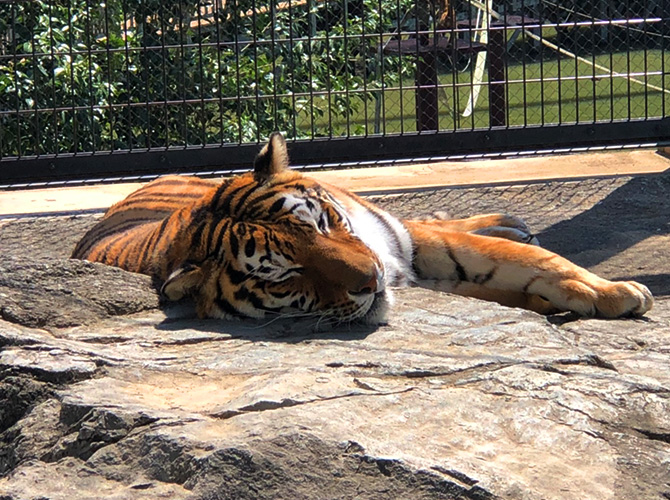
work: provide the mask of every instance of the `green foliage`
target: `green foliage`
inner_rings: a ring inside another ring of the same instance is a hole
[[[200,1],[112,0],[103,3],[84,0],[37,0],[0,4],[0,156],[197,145],[215,143],[261,141],[273,130],[281,130],[293,138],[334,135],[343,132],[332,123],[345,121],[378,96],[381,90],[412,73],[412,61],[385,57],[381,66],[377,48],[387,39],[378,34],[392,32],[400,19],[412,10],[412,0],[310,0],[305,4],[296,0],[289,10],[279,2],[267,9],[265,3],[254,0],[228,0],[215,16],[207,13]]]
[[[0,109],[3,113],[0,134],[4,154],[37,154],[79,150],[99,149],[102,135],[109,134],[109,126],[105,110],[99,107],[108,105],[121,94],[122,82],[109,78],[124,65],[123,57],[107,55],[104,51],[107,47],[119,47],[123,42],[120,34],[121,26],[112,24],[105,31],[104,9],[88,7],[84,0],[76,2],[27,2],[0,5],[0,17],[5,21],[0,26],[0,39],[4,42],[0,47]],[[98,34],[108,31],[106,39]]]

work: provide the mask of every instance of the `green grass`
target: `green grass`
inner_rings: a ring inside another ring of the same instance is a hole
[[[607,71],[562,55],[561,59],[523,65],[510,61],[507,73],[507,120],[509,126],[528,126],[564,123],[587,123],[662,117],[664,110],[670,110],[670,95],[647,86],[663,87],[663,75],[632,77],[649,85],[635,83],[624,77],[608,77]],[[325,111],[323,116],[314,116],[313,124],[317,134],[350,135],[372,134],[375,130],[375,100],[380,97],[383,103],[379,115],[380,132],[388,133],[416,131],[414,78],[403,78],[403,84],[391,89],[373,92],[372,81],[366,93],[351,92],[348,99],[357,109],[347,117],[327,115],[328,97],[314,98],[314,106]],[[439,75],[439,125],[441,130],[489,128],[488,89],[483,86],[473,115],[467,118],[462,116],[470,94],[473,67],[456,75],[455,81],[451,72]],[[664,66],[661,50],[599,55],[586,58],[590,61],[619,73],[644,73],[670,71],[670,54],[666,53]],[[298,114],[299,127],[311,134],[312,116],[304,110]],[[665,88],[670,89],[670,77],[665,77]],[[484,81],[489,79],[485,72]]]

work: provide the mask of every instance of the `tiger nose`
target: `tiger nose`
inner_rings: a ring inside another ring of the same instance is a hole
[[[384,289],[384,274],[382,269],[375,265],[374,271],[370,275],[363,278],[362,280],[362,284],[354,290],[350,290],[349,293],[353,295],[360,295],[371,294],[383,291]]]

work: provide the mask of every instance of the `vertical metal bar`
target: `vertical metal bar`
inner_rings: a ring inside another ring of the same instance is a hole
[[[359,53],[363,62],[362,66],[363,82],[363,94],[364,126],[364,135],[366,138],[369,134],[369,127],[368,96],[368,55],[370,52],[368,45],[366,26],[367,20],[366,16],[367,12],[367,5],[365,2],[361,2],[361,37],[359,45]]]
[[[599,44],[596,40],[596,16],[597,12],[592,11],[590,18],[591,24],[590,30],[591,44],[591,60],[592,64],[591,69],[592,97],[592,104],[593,108],[592,115],[592,120],[594,124],[598,121],[597,111],[598,105],[597,96],[598,98],[597,89],[596,66],[596,51]],[[592,9],[596,8],[592,5]]]
[[[374,75],[373,77],[375,89],[374,93],[375,105],[375,117],[373,134],[382,134],[386,133],[386,117],[385,70],[387,63],[384,50],[392,43],[399,42],[400,30],[398,27],[394,30],[395,36],[390,36],[385,40],[383,35],[384,31],[384,17],[380,15],[378,18],[379,22],[375,28],[375,38],[372,43],[375,43],[376,51],[374,63]],[[372,9],[376,8],[381,10],[382,0],[378,0],[378,4],[373,4]],[[396,14],[399,10],[399,0],[396,0],[395,4]],[[398,64],[402,64],[400,58]],[[395,42],[391,38],[396,38]],[[377,36],[379,37],[378,43]]]
[[[107,67],[107,99],[106,116],[109,123],[109,138],[110,142],[109,149],[110,151],[115,149],[115,136],[116,132],[115,127],[115,112],[113,107],[112,90],[112,84],[115,80],[112,76],[112,60],[110,40],[109,17],[109,5],[105,4],[103,8],[104,16],[104,25],[105,43]],[[125,30],[125,26],[123,24],[120,28]]]
[[[93,84],[92,49],[91,47],[93,42],[91,23],[92,23],[90,7],[90,1],[86,0],[86,46],[88,62],[88,74],[90,122],[89,133],[91,137],[91,146],[94,153],[98,150],[97,145],[97,139],[100,134],[96,131],[95,110],[95,92]]]
[[[404,98],[405,92],[403,78],[403,52],[401,48],[401,41],[404,34],[403,31],[403,19],[405,19],[405,14],[401,14],[400,4],[400,0],[396,0],[396,17],[398,25],[396,30],[397,34],[398,60],[398,76],[399,110],[400,133],[404,134],[405,130],[404,123]],[[384,78],[385,72],[382,64],[382,78]],[[384,128],[386,131],[386,123],[384,117]],[[383,30],[383,25],[379,27],[382,32]],[[383,59],[384,55],[382,50],[381,56]],[[381,9],[381,0],[380,1],[380,13]],[[384,101],[384,111],[385,109],[385,99]]]
[[[630,0],[626,0],[626,17],[627,21],[625,25],[626,27],[626,52],[627,74],[630,75],[631,71],[631,44],[630,27],[630,23],[628,19],[630,15]],[[627,86],[627,94],[628,120],[632,120],[631,91],[631,83],[630,78],[626,78]]]
[[[256,0],[252,0],[251,8],[252,10],[252,19],[253,39],[252,37],[254,52],[254,85],[255,95],[256,117],[256,143],[261,141],[261,126],[260,89],[260,83],[258,61],[258,41],[257,36],[258,30],[257,7]]]
[[[237,0],[232,0],[233,20],[234,32],[233,37],[235,54],[236,88],[237,105],[236,108],[236,115],[238,130],[238,143],[242,144],[243,140],[242,109],[240,67],[241,50],[239,42],[239,35],[240,29],[239,25],[240,19],[240,12]]]
[[[648,84],[649,80],[648,53],[649,43],[653,40],[649,36],[647,18],[651,17],[649,1],[644,0],[642,16],[646,19],[643,24],[643,36],[644,40],[643,51],[644,58],[643,62],[644,82],[644,118],[649,119],[649,92]]]
[[[275,29],[277,25],[277,17],[276,0],[270,0],[270,16],[271,20],[270,33],[271,67],[272,67],[272,84],[273,90],[272,103],[273,129],[278,129],[278,116],[277,83],[276,81],[277,77],[277,73],[276,58],[277,54],[276,45],[276,38]]]
[[[348,50],[349,46],[348,41],[348,29],[349,15],[348,4],[349,0],[342,0],[343,4],[343,41],[342,39],[343,49],[344,75],[344,87],[346,108],[345,112],[346,116],[346,137],[351,137],[351,129],[350,96],[349,91],[350,83],[348,66],[349,60],[349,55]]]
[[[73,49],[74,44],[72,20],[72,7],[71,3],[68,3],[68,43],[67,53],[69,57],[70,75],[70,100],[72,111],[73,137],[72,138],[72,152],[79,152],[78,122],[77,117],[76,100],[77,98],[75,90],[75,81],[74,77],[75,69]]]
[[[330,17],[330,0],[325,0],[324,11],[324,23],[325,27],[324,31],[325,37],[325,48],[326,58],[329,68],[333,68],[333,60],[331,54],[330,29],[329,29],[331,20]],[[332,84],[330,71],[326,71],[326,84],[328,100],[327,112],[328,118],[328,136],[332,138],[333,136],[333,122],[332,109],[333,105],[332,98]]]
[[[212,14],[215,22],[216,38],[216,51],[217,69],[218,69],[216,78],[217,80],[218,100],[219,118],[219,144],[224,145],[224,133],[225,127],[224,123],[222,78],[223,78],[221,67],[221,52],[222,48],[221,43],[221,31],[219,9],[221,6],[220,0],[214,0],[214,5]]]
[[[434,86],[435,98],[435,129],[436,131],[440,129],[439,117],[440,103],[439,97],[440,91],[440,86],[439,75],[437,67],[438,61],[438,41],[437,24],[438,20],[436,15],[437,11],[434,3],[429,3],[431,18],[431,22],[430,26],[432,33],[432,46],[433,62],[432,66],[435,74],[435,82]]]
[[[144,143],[146,149],[151,149],[152,143],[151,109],[150,105],[151,97],[151,91],[150,78],[151,68],[150,55],[148,47],[148,39],[149,21],[146,16],[143,16],[141,25],[142,27],[142,46],[140,50],[141,71],[143,72],[144,92],[145,97],[144,108],[146,116],[146,120],[144,126]],[[180,23],[182,21],[180,16]]]
[[[182,104],[181,108],[182,114],[182,136],[184,147],[188,147],[189,141],[188,112],[189,106],[186,101],[187,92],[185,63],[186,57],[184,37],[184,15],[182,2],[178,2],[178,20],[179,36],[180,54],[181,76],[181,86],[180,93],[182,100]]]
[[[129,151],[133,151],[134,141],[132,126],[131,90],[130,86],[131,78],[130,68],[131,64],[130,53],[127,34],[128,24],[130,21],[126,9],[126,2],[121,2],[122,15],[124,24],[124,33],[125,63],[126,80],[128,87],[126,94],[126,105],[125,109],[126,113],[127,147]],[[135,30],[137,30],[137,24],[135,24]]]
[[[421,75],[423,68],[421,59],[420,48],[422,43],[420,31],[421,27],[421,19],[424,8],[423,2],[419,1],[414,3],[414,29],[415,51],[414,59],[415,65],[414,91],[415,103],[415,131],[422,131],[421,120]],[[402,79],[402,70],[400,76]]]
[[[310,138],[314,138],[316,134],[315,126],[314,99],[314,95],[312,82],[314,81],[313,49],[313,38],[316,32],[316,23],[315,14],[313,13],[314,7],[314,0],[307,0],[308,18],[309,27],[308,34],[307,52],[308,54],[309,79],[308,86],[309,91],[310,113]]]
[[[203,146],[207,144],[207,134],[206,119],[207,115],[205,101],[205,89],[206,85],[204,73],[203,50],[202,14],[202,5],[199,1],[196,5],[197,11],[198,39],[198,57],[199,75],[200,79],[199,86],[201,117],[201,140]]]
[[[525,25],[525,0],[521,0],[521,19],[520,24],[521,28],[515,27],[515,30],[520,30],[522,49],[522,79],[524,83],[522,84],[523,116],[523,126],[528,127],[528,109],[527,74],[527,61],[528,57],[527,50],[527,39]]]
[[[574,58],[574,75],[575,101],[575,123],[580,123],[580,88],[579,71],[580,73],[579,64],[579,60],[576,58]],[[576,18],[573,22],[575,23],[575,27],[573,29],[574,36],[577,37],[578,36],[577,31],[579,29],[576,24],[577,20]],[[577,7],[573,5],[573,10],[576,11]],[[576,46],[574,50],[578,50]]]
[[[165,5],[161,1],[159,15],[161,27],[161,52],[162,56],[161,61],[161,67],[163,83],[163,111],[164,133],[165,135],[164,146],[167,150],[171,145],[171,141],[170,124],[171,120],[170,113],[170,106],[168,103],[168,93],[169,83],[167,73],[167,66],[169,59],[169,53],[167,48],[166,50],[166,42]]]
[[[6,151],[5,148],[4,133],[0,133],[0,161],[3,157],[11,155],[10,151]],[[10,40],[9,39],[9,35],[10,31],[8,29],[7,35],[8,39],[8,43],[12,41]],[[13,20],[10,29],[13,29],[15,23]],[[9,17],[14,18],[14,14],[10,13]],[[13,8],[14,4],[12,4]]]
[[[491,94],[492,90],[490,81],[494,79],[491,72],[492,58],[494,57],[491,52],[494,41],[492,39],[492,23],[496,20],[491,16],[485,28],[487,34],[486,35],[487,60],[488,66],[487,70],[488,76],[487,88],[489,100],[489,129],[493,126],[491,118],[491,111],[493,104],[491,100]]]
[[[22,153],[21,112],[19,89],[18,62],[17,48],[18,48],[16,29],[18,23],[16,10],[18,7],[14,2],[11,6],[12,12],[12,24],[13,30],[11,43],[12,49],[14,75],[14,92],[16,112],[16,133],[17,155],[19,158],[24,155]]]
[[[383,52],[384,40],[383,31],[383,25],[380,21],[379,30],[379,59],[378,70],[380,77],[380,82],[381,89],[379,103],[381,114],[380,128],[374,132],[383,134],[381,135],[386,135],[387,131],[386,122],[386,104],[385,100],[386,94],[386,89],[385,74],[386,70],[385,60]],[[380,13],[383,12],[382,0],[378,0],[378,8]],[[397,4],[399,10],[399,0],[397,0]]]
[[[667,89],[669,85],[668,76],[668,69],[666,66],[666,47],[668,43],[665,38],[670,37],[670,14],[668,13],[670,8],[670,0],[662,0],[662,6],[660,10],[662,17],[660,26],[661,42],[661,86],[663,89]],[[661,116],[665,117],[668,116],[667,102],[668,98],[666,94],[662,92],[661,97]]]
[[[292,104],[291,109],[293,110],[292,115],[292,138],[295,139],[298,137],[297,128],[297,119],[295,91],[297,87],[295,75],[296,71],[295,69],[294,52],[294,44],[293,19],[294,13],[292,4],[292,0],[288,0],[288,27],[289,31],[288,44],[288,55],[290,68],[292,68],[291,73],[291,102]]]
[[[546,123],[546,112],[545,103],[546,99],[545,90],[545,70],[544,66],[545,56],[545,47],[544,43],[539,43],[539,48],[540,52],[539,56],[540,60],[539,62],[540,84],[540,112],[541,118],[540,122],[543,127]],[[539,15],[538,17],[540,26],[539,31],[541,38],[544,39],[544,28],[542,27],[545,23],[546,18],[545,15],[544,6],[543,2],[540,6]]]
[[[558,123],[559,125],[563,123],[563,100],[562,83],[563,79],[562,74],[562,62],[561,55],[562,55],[560,51],[556,51],[557,69],[557,81],[558,103]],[[560,22],[560,18],[556,17],[557,24]],[[560,44],[560,37],[557,36],[557,38]],[[562,29],[557,26],[556,28],[557,30]]]
[[[613,28],[612,19],[614,15],[610,5],[607,5],[607,11],[609,22],[607,26],[608,32],[608,41],[609,63],[610,72],[609,79],[609,83],[610,93],[609,97],[610,105],[610,122],[613,122],[615,117],[614,86],[614,78],[611,73],[614,71],[614,53]]]
[[[40,100],[38,73],[39,75],[35,44],[35,28],[36,22],[31,18],[31,55],[34,79],[33,84],[33,97],[34,119],[34,149],[33,154],[38,155],[41,153],[41,134],[39,104]],[[0,157],[2,157],[2,148],[0,142]],[[27,12],[24,9],[24,16],[27,16]],[[33,10],[33,17],[35,17]]]
[[[504,107],[505,121],[505,126],[508,126],[510,122],[509,111],[509,106],[506,104],[510,102],[510,95],[511,87],[509,83],[510,79],[509,74],[509,64],[507,46],[509,27],[508,10],[506,9],[504,13],[502,35],[502,46],[504,50],[503,54],[504,66],[504,85],[505,103]]]

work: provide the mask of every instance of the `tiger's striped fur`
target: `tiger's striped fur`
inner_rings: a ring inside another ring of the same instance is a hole
[[[153,276],[162,282],[162,292],[170,301],[193,296],[200,317],[288,315],[313,315],[340,321],[362,320],[371,324],[383,321],[391,299],[388,287],[414,284],[526,308],[545,313],[570,310],[586,316],[614,317],[643,314],[652,307],[653,299],[647,288],[636,282],[610,282],[537,245],[526,225],[517,218],[499,214],[478,216],[460,220],[407,220],[401,221],[367,201],[337,187],[322,183],[289,169],[286,145],[280,134],[274,134],[255,160],[253,172],[219,182],[191,177],[166,176],[149,183],[109,209],[102,220],[85,235],[75,249],[71,257],[100,262]]]

